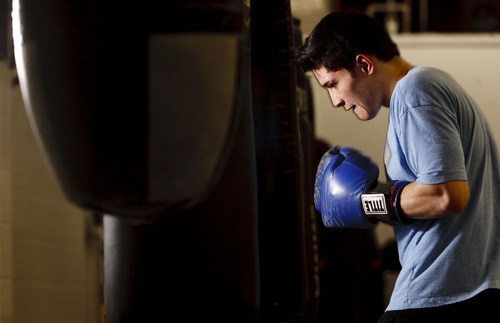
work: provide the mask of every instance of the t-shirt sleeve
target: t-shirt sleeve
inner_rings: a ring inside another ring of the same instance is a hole
[[[400,117],[400,131],[406,132],[400,136],[402,149],[406,157],[409,166],[412,171],[417,177],[416,181],[422,184],[436,184],[456,180],[466,180],[467,178],[462,145],[459,132],[458,123],[455,116],[444,108],[435,106],[420,106],[407,109]]]

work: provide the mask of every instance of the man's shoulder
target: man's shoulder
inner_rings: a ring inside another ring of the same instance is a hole
[[[444,71],[434,67],[424,66],[416,66],[409,71],[406,76],[401,79],[396,86],[394,96],[395,101],[408,107],[427,106],[432,105],[437,106],[448,105],[460,87],[456,82],[451,75]]]
[[[427,66],[414,66],[402,80],[402,84],[409,84],[414,85],[425,86],[444,82],[448,82],[453,79],[448,73],[438,68]]]

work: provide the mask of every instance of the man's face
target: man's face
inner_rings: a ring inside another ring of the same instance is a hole
[[[342,69],[338,71],[329,71],[323,66],[312,71],[318,81],[328,92],[332,102],[335,107],[344,107],[346,111],[352,110],[360,120],[369,120],[374,118],[378,113],[382,105],[382,94],[377,89],[376,84],[372,84],[371,80],[364,72],[357,72],[355,76],[346,70]]]

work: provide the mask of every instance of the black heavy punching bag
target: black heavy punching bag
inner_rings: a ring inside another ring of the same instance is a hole
[[[105,215],[105,299],[108,322],[187,322],[213,320],[219,322],[264,322],[309,321],[313,320],[318,293],[312,203],[311,150],[312,130],[307,85],[303,74],[298,74],[290,60],[294,45],[300,38],[291,18],[289,1],[252,1],[252,23],[248,1],[175,1],[147,0],[131,4],[120,1],[70,0],[14,0],[13,16],[16,59],[21,88],[30,120],[51,167],[66,194],[77,205]],[[249,30],[252,26],[252,67],[250,71]],[[250,93],[250,80],[255,90]]]
[[[14,0],[13,15],[16,60],[21,89],[30,120],[56,178],[71,201],[84,208],[109,215],[105,218],[105,297],[108,322],[149,322],[204,321],[208,318],[220,322],[252,322],[256,319],[259,300],[255,155],[250,91],[249,8],[243,1],[159,1],[148,0],[136,2],[81,0]]]
[[[77,204],[98,211],[130,217],[144,218],[183,204],[192,204],[201,199],[216,181],[228,156],[228,148],[234,141],[231,131],[249,102],[247,28],[248,8],[244,10],[243,1],[143,1],[125,4],[121,1],[14,0],[14,28],[16,59],[21,88],[32,124],[50,161],[52,168],[69,198]]]
[[[278,1],[253,1],[251,9],[252,23],[252,90],[256,144],[258,183],[258,206],[261,294],[260,322],[312,322],[316,314],[319,297],[318,258],[316,229],[317,221],[313,204],[313,175],[315,167],[311,161],[313,157],[314,136],[311,93],[306,76],[295,67],[293,56],[294,48],[300,45],[302,40],[298,20],[292,19],[289,0]]]

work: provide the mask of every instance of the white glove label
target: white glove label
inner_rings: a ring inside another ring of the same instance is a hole
[[[364,210],[367,215],[376,214],[388,214],[384,194],[362,194],[361,197],[362,205]]]

